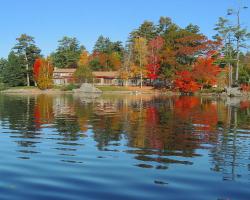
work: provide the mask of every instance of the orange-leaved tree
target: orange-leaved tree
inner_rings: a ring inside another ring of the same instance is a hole
[[[180,92],[187,93],[192,93],[200,89],[200,85],[196,82],[191,72],[187,70],[183,70],[176,73],[176,77],[174,81],[175,88],[179,90]]]
[[[111,67],[112,65],[114,70],[119,70],[121,66],[121,57],[118,52],[112,52],[109,56],[109,60]]]
[[[47,59],[39,58],[35,60],[33,72],[34,74],[34,78],[39,89],[43,89],[42,90],[51,88],[53,85],[53,67],[49,59]]]
[[[221,72],[221,68],[217,65],[215,63],[215,58],[211,56],[207,56],[205,57],[199,57],[195,63],[194,62],[194,67],[192,72],[193,76],[201,86],[202,88],[205,87],[209,87],[214,86],[217,82],[218,78],[218,74]]]
[[[80,58],[77,64],[78,65],[76,71],[74,73],[74,77],[78,83],[83,83],[92,82],[93,80],[93,78],[92,71],[89,65],[89,59],[90,61],[89,55],[87,51],[83,51],[80,56]]]

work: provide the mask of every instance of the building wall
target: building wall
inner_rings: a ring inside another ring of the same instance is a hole
[[[119,79],[113,78],[115,79],[107,78],[94,78],[94,85],[101,85],[99,86],[104,85],[102,86],[108,85],[106,86],[111,85],[119,85]],[[59,77],[61,78],[56,78],[54,77],[53,79],[54,85],[67,85],[71,83],[73,83],[73,81],[69,78],[65,78]]]
[[[63,79],[54,79],[56,78],[53,79],[54,85],[65,85],[65,80]]]
[[[102,76],[104,77],[98,76],[94,78],[94,84],[97,85],[102,86],[100,85],[106,86],[104,85],[110,86],[108,85],[125,86],[139,86],[140,84],[140,79],[130,79],[126,81],[124,79],[124,81],[118,78],[108,77]],[[73,73],[71,72],[54,72],[53,77],[54,86],[55,85],[67,85],[71,83],[74,83]],[[144,79],[144,86],[146,83],[146,79]]]
[[[68,85],[74,82],[70,79],[68,78],[55,78],[53,79],[54,85]]]
[[[97,85],[119,85],[119,82],[117,78],[94,78],[94,84]]]

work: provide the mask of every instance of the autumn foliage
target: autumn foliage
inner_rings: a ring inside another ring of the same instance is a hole
[[[209,52],[217,50],[217,49],[220,45],[220,41],[214,41],[207,39],[207,37],[201,34],[192,34],[190,33],[180,38],[176,39],[177,55],[192,56],[199,54],[209,54]]]
[[[33,72],[35,81],[36,81],[38,88],[44,90],[44,89],[48,89],[52,87],[53,83],[52,76],[53,78],[53,67],[49,60],[50,59],[45,59],[39,58],[35,60]]]
[[[146,68],[148,72],[148,78],[152,80],[154,80],[158,78],[160,69],[160,51],[162,48],[164,44],[164,39],[161,37],[159,36],[149,41],[148,45],[149,49],[148,64],[146,67]]]
[[[188,70],[177,71],[176,74],[176,78],[174,82],[176,88],[180,91],[186,93],[191,93],[196,91],[205,87],[211,87],[217,84],[218,78],[219,73],[222,71],[220,67],[219,66],[215,64],[216,59],[212,56],[214,55],[209,53],[207,56],[202,56],[198,57],[190,71]]]
[[[250,90],[250,85],[246,84],[242,84],[241,87],[242,90],[246,92],[249,92]]]
[[[34,65],[33,72],[35,81],[37,82],[37,81],[39,77],[39,70],[42,64],[42,59],[39,58],[35,60]]]
[[[194,62],[193,77],[203,86],[201,87],[208,86],[212,86],[216,84],[217,82],[217,75],[221,72],[221,68],[217,65],[213,63],[215,63],[215,59],[210,56],[208,57],[199,57],[195,63]]]
[[[191,72],[187,70],[184,70],[176,73],[177,77],[174,82],[175,88],[184,93],[192,93],[198,90],[199,90],[200,86],[195,80]]]

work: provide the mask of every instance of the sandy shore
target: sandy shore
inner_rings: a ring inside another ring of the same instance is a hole
[[[53,89],[41,90],[37,88],[12,88],[5,90],[1,91],[1,93],[8,94],[32,94],[36,95],[41,94],[56,94],[75,93],[72,91],[63,91],[59,89]],[[152,87],[142,87],[144,88],[136,87],[127,87],[125,91],[122,87],[120,91],[119,88],[115,88],[115,90],[109,89],[111,90],[105,90],[104,89],[103,94],[162,94],[162,91],[153,89]],[[174,95],[174,93],[169,91],[170,92],[166,92],[170,95]]]
[[[168,91],[156,90],[151,87],[146,87],[142,88],[136,87],[132,87],[130,88],[126,88],[129,90],[120,90],[122,91],[117,90],[103,91],[103,94],[113,94],[117,95],[122,94],[130,94],[135,95],[144,94],[148,94],[152,95],[153,94],[171,96],[178,96],[182,94],[178,92]],[[0,91],[0,93],[7,94],[27,95],[31,95],[50,94],[54,94],[52,95],[61,94],[72,94],[75,92],[71,91],[63,91],[59,89],[53,89],[41,90],[37,88],[12,88],[2,91]],[[212,93],[199,93],[199,92],[194,94],[195,96],[220,97],[228,97],[224,94]],[[242,93],[242,97],[250,97],[250,93]]]
[[[72,91],[62,91],[59,89],[55,89],[41,90],[37,88],[33,88],[31,89],[9,89],[2,91],[1,92],[1,93],[8,94],[28,94],[32,95],[35,94],[33,95],[44,94],[57,94],[72,93]]]

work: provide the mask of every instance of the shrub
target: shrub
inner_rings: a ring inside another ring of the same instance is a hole
[[[0,83],[0,91],[8,89],[7,88],[7,87],[4,83]]]
[[[64,86],[60,89],[63,91],[70,91],[74,89],[77,89],[78,87],[78,86],[74,84],[71,84]]]
[[[244,84],[242,84],[241,87],[242,90],[246,92],[249,92],[250,90],[250,85]]]

